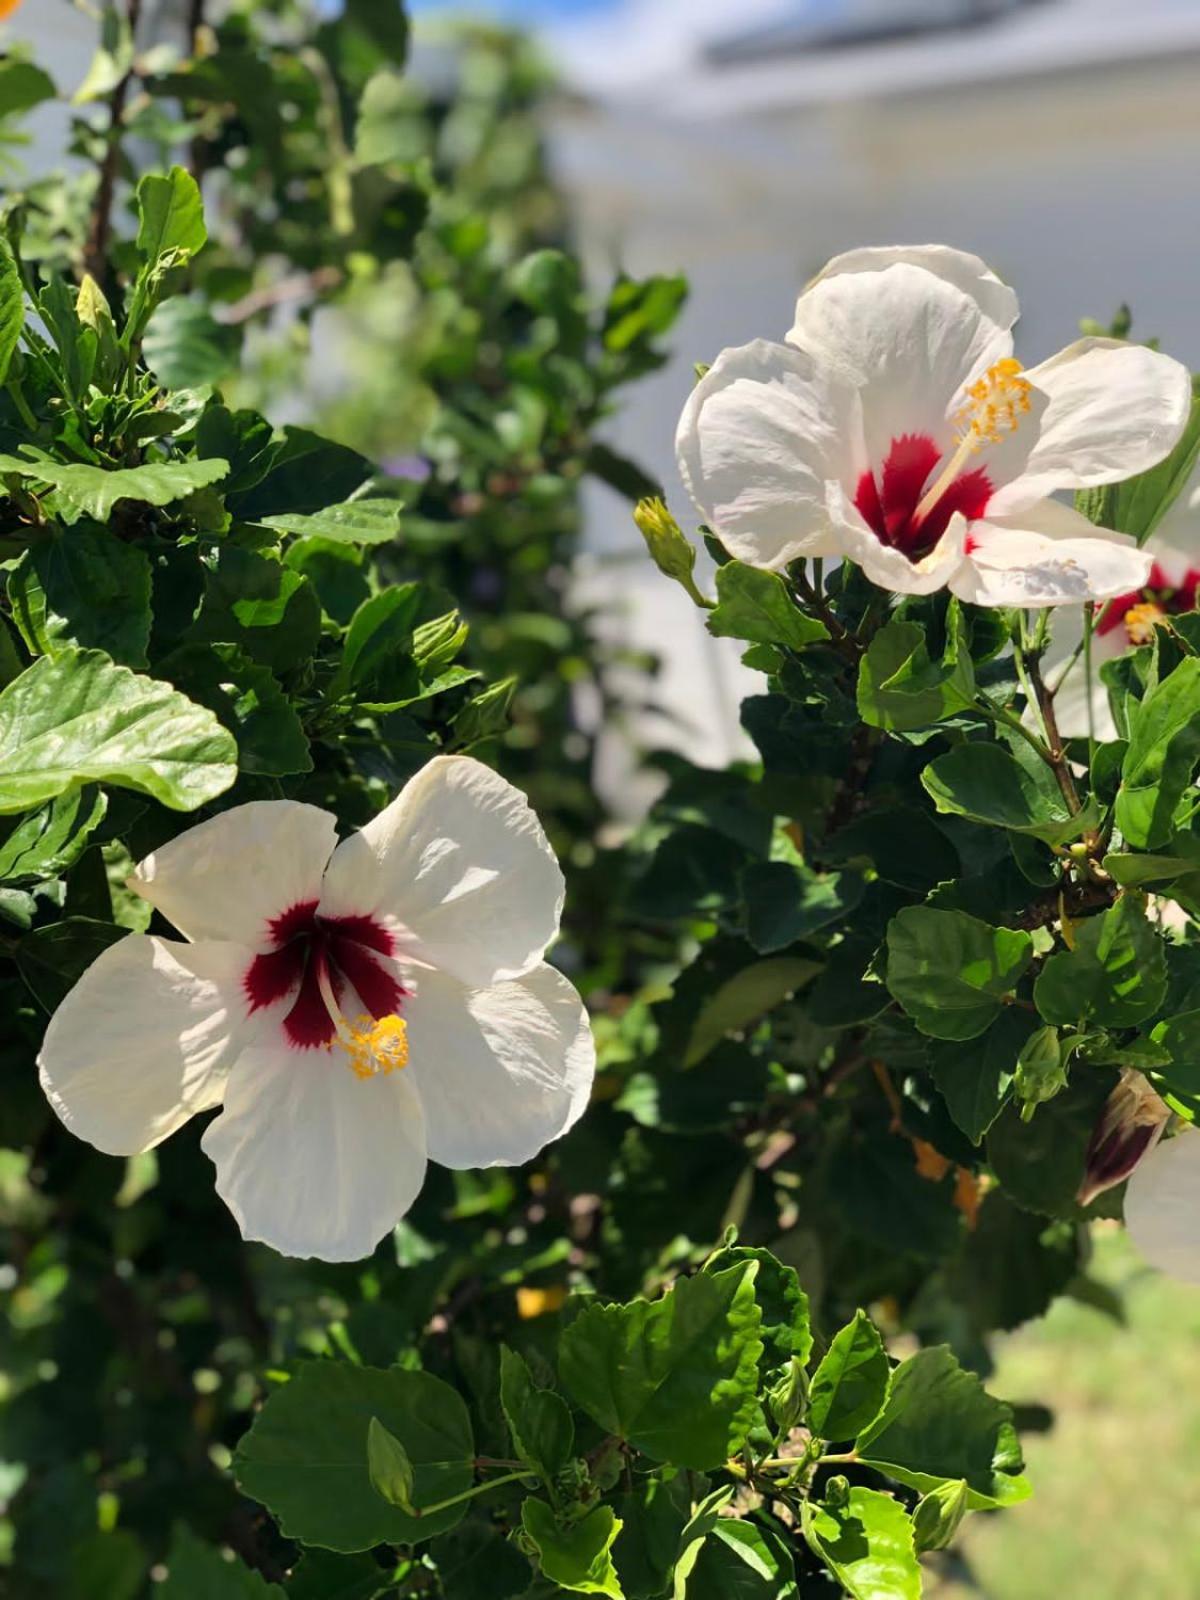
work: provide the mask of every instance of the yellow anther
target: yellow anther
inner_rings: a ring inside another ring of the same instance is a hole
[[[1164,619],[1166,614],[1160,606],[1152,602],[1147,602],[1136,605],[1125,612],[1123,620],[1129,641],[1135,645],[1143,645],[1153,642],[1155,626]]]
[[[984,375],[966,389],[966,402],[955,415],[955,422],[960,442],[969,442],[973,450],[982,449],[985,445],[1000,443],[1004,436],[1017,430],[1021,416],[1030,412],[1032,384],[1022,374],[1022,364],[1014,358],[1005,358],[991,366]]]
[[[317,973],[318,986],[335,1031],[335,1038],[325,1046],[330,1050],[335,1045],[344,1052],[351,1068],[358,1077],[366,1079],[402,1069],[407,1065],[409,1057],[406,1022],[400,1016],[392,1014],[378,1019],[367,1013],[360,1014],[352,1026],[338,1005],[327,968],[322,964]]]
[[[378,1020],[367,1014],[359,1015],[355,1024],[338,1028],[337,1042],[347,1055],[350,1067],[361,1078],[369,1078],[405,1068],[409,1055],[406,1023],[400,1016],[390,1015]]]
[[[981,378],[965,389],[965,403],[954,415],[957,446],[931,488],[926,491],[912,516],[913,523],[918,525],[927,517],[962,470],[970,456],[988,446],[1000,444],[1006,436],[1016,432],[1022,417],[1032,409],[1032,383],[1024,377],[1021,363],[1011,356],[994,363]]]

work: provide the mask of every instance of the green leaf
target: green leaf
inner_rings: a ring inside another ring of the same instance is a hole
[[[879,1334],[865,1313],[859,1309],[852,1321],[837,1333],[812,1378],[807,1422],[812,1432],[821,1438],[838,1441],[854,1438],[877,1416],[887,1397],[890,1365]]]
[[[132,667],[145,667],[151,624],[151,568],[145,552],[116,538],[104,528],[83,528],[52,535],[27,548],[8,578],[8,594],[15,621],[31,651],[52,656],[71,646],[102,649],[118,663]]]
[[[205,302],[188,296],[176,295],[166,300],[155,309],[146,326],[143,347],[146,364],[162,386],[170,390],[201,388],[222,383],[236,366],[241,349],[241,341],[236,329],[217,322]]]
[[[55,83],[41,67],[16,55],[10,54],[0,60],[0,118],[10,117],[56,97],[58,92]]]
[[[723,982],[702,1004],[692,1025],[683,1059],[684,1067],[690,1068],[702,1061],[728,1033],[744,1029],[780,1004],[821,970],[818,963],[799,957],[775,957],[751,963]]]
[[[370,464],[360,453],[329,440],[305,428],[291,426],[283,429],[283,440],[272,442],[267,470],[235,498],[231,508],[240,519],[260,523],[264,516],[292,512],[315,513],[345,500],[373,474]],[[236,416],[243,419],[247,414],[239,412]]]
[[[531,1581],[531,1563],[497,1526],[476,1515],[467,1519],[450,1533],[434,1541],[431,1550],[444,1594],[451,1600],[507,1600],[513,1596],[525,1596]],[[338,1600],[338,1596],[322,1592],[313,1594],[312,1600]],[[389,1583],[384,1589],[390,1600],[399,1600]]]
[[[455,716],[452,726],[455,745],[464,750],[484,740],[497,737],[507,730],[510,719],[510,709],[517,683],[516,677],[509,677],[496,682],[467,702]]]
[[[962,913],[918,906],[905,908],[894,917],[888,927],[887,987],[922,1032],[941,1039],[961,1040],[973,1038],[984,1032],[1000,1013],[1004,996],[1012,993],[1032,958],[1032,942],[1027,932],[995,927]]]
[[[0,236],[0,385],[7,380],[11,360],[24,326],[25,316],[25,297],[20,272],[8,244]],[[0,72],[0,97],[3,93],[4,74]]]
[[[156,462],[134,468],[108,469],[77,463],[59,463],[45,456],[32,461],[4,454],[0,459],[0,474],[13,474],[54,487],[57,510],[69,522],[86,515],[99,522],[107,522],[117,501],[125,499],[160,507],[191,495],[195,490],[223,479],[228,470],[228,463],[220,459],[180,462]]]
[[[232,738],[207,709],[200,708],[164,684],[113,664],[102,652],[70,650],[54,658],[42,657],[0,692],[0,814],[31,809],[80,784],[100,781],[136,790],[177,811],[192,811],[225,791],[236,778],[236,747]]]
[[[69,868],[85,848],[93,831],[104,818],[107,808],[107,798],[101,790],[91,785],[67,791],[14,825],[6,834],[0,826],[0,881],[10,885],[53,878]]]
[[[524,1357],[503,1345],[500,1354],[500,1398],[517,1457],[547,1483],[552,1483],[570,1460],[574,1447],[574,1426],[569,1407],[557,1393],[535,1386]]]
[[[757,1267],[739,1265],[724,1272],[680,1280],[669,1294],[653,1304],[638,1299],[626,1305],[588,1305],[562,1335],[559,1354],[560,1376],[573,1398],[600,1426],[659,1460],[701,1471],[717,1467],[740,1448],[756,1416],[757,1365],[761,1350],[761,1318],[754,1291]]]
[[[806,866],[781,861],[753,862],[742,874],[742,889],[746,910],[746,938],[760,953],[771,954],[843,918],[861,902],[865,886],[861,875],[846,870],[819,874]]]
[[[309,1550],[303,1554],[288,1578],[287,1600],[381,1600],[390,1593],[394,1600],[394,1587],[385,1569],[378,1566],[369,1555],[346,1556],[318,1550]],[[529,1565],[512,1551],[512,1555],[520,1564],[527,1581]],[[516,1590],[508,1590],[496,1598],[501,1600]],[[477,1600],[465,1594],[462,1600]]]
[[[1110,492],[1107,527],[1130,534],[1143,546],[1190,479],[1200,451],[1200,398],[1193,398],[1189,421],[1177,444],[1167,457],[1149,470],[1113,487]]]
[[[650,1600],[663,1594],[669,1587],[682,1532],[690,1518],[691,1504],[687,1474],[679,1473],[672,1477],[656,1473],[639,1480],[618,1497],[616,1507],[623,1528],[613,1548],[613,1554],[620,1582],[629,1600]]]
[[[257,664],[233,644],[186,644],[157,663],[156,671],[198,704],[209,708],[237,739],[239,770],[265,776],[281,776],[312,771],[313,763],[307,739],[299,715],[270,670]]]
[[[858,712],[869,725],[893,731],[909,731],[925,727],[972,706],[975,694],[974,673],[958,601],[952,601],[947,616],[947,649],[940,665],[929,657],[925,628],[918,623],[898,620],[890,621],[874,637],[860,663],[857,693]]]
[[[1014,757],[1002,744],[975,741],[962,744],[934,760],[921,774],[921,780],[940,813],[962,815],[973,820],[1039,838],[1050,844],[1064,844],[1077,838],[1099,822],[1099,807],[1094,801],[1081,812],[1072,814],[1048,765],[1036,758],[1026,763]]]
[[[110,946],[128,935],[128,930],[110,923],[83,917],[68,917],[30,932],[18,944],[16,952],[17,965],[28,988],[47,1012],[53,1012],[84,972]]]
[[[137,185],[136,200],[139,222],[136,244],[146,266],[154,271],[186,264],[203,246],[207,239],[201,195],[195,179],[183,168],[175,166],[165,175],[149,173]]]
[[[732,1487],[722,1487],[712,1492],[699,1503],[680,1535],[673,1576],[672,1600],[686,1600],[687,1583],[701,1553],[703,1545],[733,1495]]]
[[[1139,703],[1130,702],[1131,734],[1122,765],[1122,780],[1116,803],[1116,823],[1129,845],[1153,851],[1167,842],[1173,830],[1175,813],[1200,756],[1200,657],[1187,657]]]
[[[394,542],[400,532],[402,508],[398,500],[362,498],[330,507],[312,514],[293,512],[263,517],[262,524],[283,533],[304,537],[316,536],[336,542],[363,545]]]
[[[390,1505],[398,1508],[413,1518],[420,1515],[420,1509],[414,1505],[415,1476],[412,1463],[400,1442],[380,1421],[378,1417],[372,1416],[368,1425],[367,1438],[368,1473],[372,1488]]]
[[[228,1558],[219,1550],[201,1540],[183,1523],[176,1523],[166,1557],[167,1577],[152,1589],[156,1600],[277,1600],[284,1600],[285,1592],[280,1586],[270,1583],[249,1568],[237,1557]]]
[[[374,1417],[400,1442],[414,1469],[414,1499],[419,1507],[461,1494],[472,1486],[474,1446],[467,1408],[456,1391],[428,1373],[395,1369],[382,1370],[332,1361],[303,1362],[292,1379],[270,1397],[238,1447],[234,1468],[241,1489],[270,1508],[285,1535],[306,1544],[349,1553],[383,1543],[409,1543],[430,1538],[458,1524],[465,1512],[465,1503],[417,1519],[388,1504],[372,1488],[368,1465],[368,1429]]]
[[[313,654],[321,635],[321,606],[315,590],[307,578],[269,557],[235,546],[225,546],[219,550],[215,563],[205,568],[203,604],[190,632],[190,640],[235,644],[258,664],[282,671],[293,670]]]
[[[800,650],[810,643],[830,637],[824,623],[805,614],[798,606],[780,575],[733,561],[716,569],[718,604],[708,614],[707,623],[710,634]]]
[[[711,1274],[738,1265],[757,1264],[753,1290],[761,1313],[762,1363],[765,1371],[784,1366],[794,1358],[806,1365],[812,1350],[813,1341],[808,1300],[795,1270],[782,1262],[767,1248],[735,1245],[718,1250],[706,1265],[705,1271]]]
[[[973,1143],[978,1145],[1010,1097],[1014,1073],[1022,1047],[1037,1026],[1037,1018],[1026,1011],[1006,1007],[981,1039],[944,1042],[930,1048],[930,1069],[954,1121]]]
[[[940,1482],[965,1479],[972,1510],[1014,1504],[1028,1497],[1031,1487],[1021,1475],[1023,1462],[1010,1407],[988,1395],[976,1375],[962,1369],[947,1345],[926,1348],[902,1363],[892,1374],[891,1388],[882,1413],[857,1437],[856,1448],[860,1461],[925,1494]]]
[[[798,1594],[793,1557],[782,1539],[751,1522],[732,1518],[720,1518],[714,1523],[701,1544],[696,1559],[679,1592],[689,1600],[792,1600]]]
[[[836,1508],[804,1502],[803,1530],[808,1543],[853,1600],[921,1600],[921,1574],[915,1552],[912,1520],[902,1506],[885,1493],[856,1486],[850,1489],[846,1505]]]
[[[544,1576],[560,1587],[574,1593],[607,1595],[613,1600],[625,1600],[610,1552],[622,1526],[607,1505],[597,1506],[581,1520],[565,1527],[559,1525],[551,1508],[541,1500],[528,1498],[522,1506],[522,1524],[526,1534],[536,1547]]]
[[[1103,1027],[1120,1028],[1133,1027],[1160,1008],[1167,988],[1166,945],[1146,916],[1143,900],[1136,892],[1127,892],[1106,912],[1075,925],[1075,949],[1059,951],[1048,958],[1034,986],[1034,1000],[1043,1018],[1049,1023],[1091,1023]]]

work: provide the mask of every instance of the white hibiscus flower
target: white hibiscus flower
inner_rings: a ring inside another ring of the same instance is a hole
[[[380,815],[339,845],[333,815],[311,805],[282,800],[243,804],[191,828],[143,862],[130,884],[178,929],[186,943],[134,934],[106,950],[68,994],[50,1022],[39,1059],[43,1088],[68,1128],[103,1151],[122,1156],[151,1149],[198,1112],[221,1106],[201,1142],[216,1166],[216,1186],[245,1235],[289,1255],[348,1261],[366,1256],[412,1204],[422,1185],[427,1157],[451,1168],[521,1164],[568,1130],[586,1107],[594,1071],[594,1046],[581,1000],[572,985],[541,957],[558,930],[564,880],[539,822],[520,792],[483,765],[467,757],[441,757],[427,764]]]
[[[1091,729],[1098,740],[1109,741],[1118,737],[1105,685],[1099,675],[1100,665],[1150,641],[1159,620],[1195,610],[1200,596],[1200,473],[1182,493],[1145,547],[1153,562],[1143,585],[1115,598],[1098,610],[1092,642],[1092,678],[1089,683],[1083,656],[1072,659],[1056,677],[1051,668],[1049,681],[1055,686],[1056,719],[1060,730],[1064,735],[1086,737]],[[1066,652],[1056,630],[1056,642],[1060,659]],[[1080,637],[1077,629],[1070,645]]]
[[[1150,468],[1168,454],[1183,432],[1191,401],[1190,375],[1177,361],[1141,346],[1105,339],[1085,338],[1026,372],[1012,355],[1017,298],[977,257],[939,246],[855,250],[835,258],[801,295],[786,343],[760,341],[723,352],[692,393],[678,427],[677,448],[681,474],[700,512],[734,557],[773,570],[799,557],[847,556],[882,588],[920,594],[947,587],[962,599],[983,605],[1043,606],[1118,596],[1143,585],[1151,563],[1129,537],[1101,529],[1050,496],[1056,491],[1116,482]]]

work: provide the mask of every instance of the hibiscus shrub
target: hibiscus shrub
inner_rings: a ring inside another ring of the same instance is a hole
[[[0,1435],[4,1592],[35,1597],[548,1600],[552,1595],[909,1599],[965,1517],[1027,1496],[1018,1429],[1046,1419],[987,1394],[988,1340],[1069,1294],[1108,1304],[1088,1275],[1088,1220],[1124,1213],[1149,1260],[1196,1278],[1200,1007],[1196,576],[1171,520],[1200,445],[1187,373],[1119,328],[1026,371],[1011,353],[1016,299],[977,259],[943,248],[852,252],[805,291],[788,341],[724,352],[699,380],[680,426],[680,469],[703,518],[713,578],[660,498],[636,510],[653,557],[766,680],[741,713],[759,756],[719,772],[661,755],[664,792],[648,823],[620,843],[587,779],[592,748],[569,687],[615,702],[588,619],[561,615],[585,469],[632,495],[652,486],[593,435],[614,389],[658,364],[683,282],[624,279],[594,308],[563,240],[528,115],[537,79],[520,49],[477,39],[453,98],[434,104],[406,78],[402,8],[352,0],[333,18],[280,0],[189,15],[188,54],[138,47],[138,5],[109,9],[74,141],[94,165],[25,187],[0,240],[0,911],[3,1383]],[[246,401],[302,382],[322,306],[374,330],[401,288],[418,313],[341,416],[370,453],[420,447],[391,471],[307,426],[276,428]],[[16,116],[55,93],[39,67],[0,59],[0,114]],[[134,182],[135,137],[176,157]],[[307,319],[276,340],[270,312],[297,296]],[[393,433],[397,394],[425,419]]]

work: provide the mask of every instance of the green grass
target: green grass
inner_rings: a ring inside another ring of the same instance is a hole
[[[1142,1266],[1120,1230],[1100,1225],[1091,1275],[1119,1291],[1126,1304],[1126,1326],[1073,1300],[1058,1302],[1047,1316],[1002,1339],[996,1350],[997,1368],[988,1389],[1012,1402],[1044,1402],[1056,1413],[1052,1431],[1024,1438],[1034,1497],[1012,1511],[969,1519],[958,1544],[972,1577],[926,1583],[930,1600],[1181,1600],[1200,1595],[1200,1541],[1194,1533],[1200,1513],[1200,1290],[1173,1284]]]

